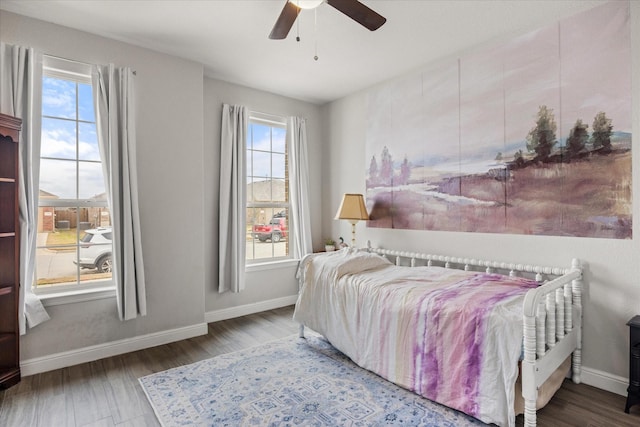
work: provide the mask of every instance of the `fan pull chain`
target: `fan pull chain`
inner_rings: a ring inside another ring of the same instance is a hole
[[[318,47],[318,31],[317,18],[317,9],[318,8],[314,9],[314,23],[315,47],[315,51],[314,60],[318,62],[318,53],[317,55]]]

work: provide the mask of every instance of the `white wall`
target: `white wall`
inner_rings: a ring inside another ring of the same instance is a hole
[[[153,333],[196,325],[203,325],[204,313],[203,285],[204,281],[203,188],[203,67],[199,64],[63,27],[0,11],[0,38],[3,42],[33,47],[47,54],[89,63],[129,66],[136,70],[139,190],[148,308],[148,316],[122,323],[118,318],[114,298],[49,307],[51,320],[31,330],[21,340],[21,359],[26,360]]]
[[[381,229],[368,228],[360,222],[357,227],[357,242],[363,246],[368,238],[375,244],[387,247],[415,251],[555,266],[570,266],[571,258],[578,257],[584,262],[585,275],[583,361],[585,368],[583,381],[626,395],[628,368],[628,329],[625,322],[640,312],[640,229],[637,224],[640,219],[640,184],[638,172],[640,168],[640,90],[640,2],[631,2],[632,21],[633,103],[633,190],[635,227],[633,240],[621,240],[468,233]],[[323,230],[335,237],[350,235],[350,224],[331,220],[343,192],[364,192],[366,171],[365,146],[366,102],[367,90],[347,97],[323,107],[330,129],[328,137],[328,163],[332,172],[323,191]]]
[[[296,263],[248,271],[246,290],[238,294],[218,294],[218,246],[219,140],[222,103],[247,105],[252,110],[283,116],[297,115],[307,118],[312,189],[310,198],[312,213],[312,237],[318,250],[321,245],[321,173],[323,136],[320,106],[204,77],[202,65],[112,40],[0,10],[0,37],[3,42],[33,47],[44,53],[83,62],[129,66],[136,70],[138,114],[138,158],[139,188],[147,290],[148,316],[127,322],[118,321],[114,298],[47,307],[52,319],[32,330],[21,339],[21,359],[26,362],[60,358],[60,362],[35,362],[47,368],[57,367],[69,360],[82,361],[84,357],[100,356],[110,344],[114,351],[131,349],[131,338],[146,336],[146,342],[155,343],[154,335],[179,330],[160,339],[178,339],[183,329],[210,321],[292,303],[297,295]]]
[[[208,78],[204,79],[204,161],[205,165],[204,178],[204,195],[205,223],[203,231],[205,238],[205,260],[218,260],[218,236],[220,128],[222,103],[244,105],[251,110],[285,117],[294,115],[306,118],[309,149],[311,190],[310,199],[312,215],[312,238],[317,250],[322,245],[321,230],[321,167],[323,156],[323,133],[321,123],[320,106],[269,93]],[[209,320],[217,319],[216,312],[240,306],[256,305],[265,301],[293,301],[297,292],[297,283],[295,279],[295,265],[270,269],[253,269],[247,273],[246,290],[240,293],[218,293],[218,262],[207,262],[205,270],[205,302]]]

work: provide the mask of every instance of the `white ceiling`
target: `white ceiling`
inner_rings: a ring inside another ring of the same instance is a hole
[[[204,65],[207,76],[319,104],[328,102],[418,68],[426,64],[496,38],[522,33],[557,21],[562,18],[600,4],[602,0],[504,0],[361,0],[368,6],[387,18],[387,22],[376,32],[369,31],[327,4],[321,5],[317,10],[317,31],[314,30],[314,11],[303,11],[287,40],[269,40],[268,35],[286,0],[201,0],[163,1],[141,0],[117,1],[0,0],[1,9],[81,30],[195,61]],[[294,40],[298,30],[302,41]],[[314,60],[316,39],[318,60]]]

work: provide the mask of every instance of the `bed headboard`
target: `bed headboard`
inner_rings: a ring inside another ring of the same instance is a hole
[[[376,253],[385,257],[397,265],[406,265],[410,266],[425,265],[438,265],[448,268],[463,269],[467,271],[484,271],[488,273],[496,273],[507,274],[511,276],[516,276],[520,275],[534,279],[538,282],[542,283],[554,277],[558,277],[566,274],[575,269],[578,261],[574,260],[571,268],[554,267],[496,261],[483,260],[474,258],[468,258],[392,250],[372,246],[370,241],[368,241],[365,250],[372,253]]]

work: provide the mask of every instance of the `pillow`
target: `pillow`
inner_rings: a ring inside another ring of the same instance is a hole
[[[391,265],[393,264],[387,259],[377,254],[359,251],[351,249],[347,249],[339,252],[341,256],[341,261],[336,267],[337,279],[347,274],[352,274],[366,271],[380,266]]]

